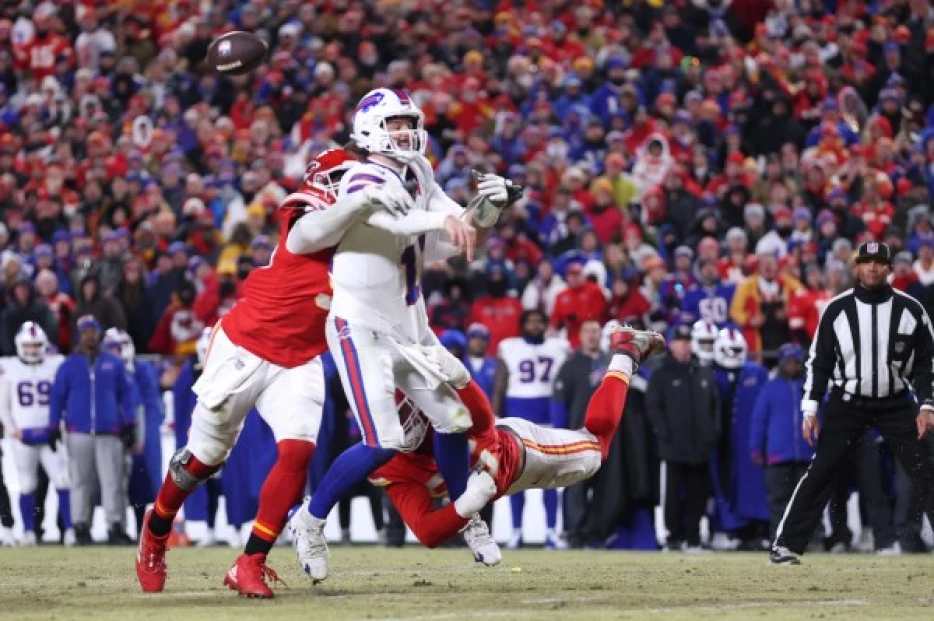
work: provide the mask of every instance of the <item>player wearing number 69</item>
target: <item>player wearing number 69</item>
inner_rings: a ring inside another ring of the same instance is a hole
[[[124,364],[120,357],[100,350],[101,326],[92,315],[84,315],[77,320],[78,345],[57,370],[50,395],[50,445],[55,446],[60,439],[60,425],[63,420],[67,431],[66,444],[68,451],[69,471],[72,477],[71,506],[78,544],[91,544],[90,531],[95,483],[99,481],[101,498],[109,528],[108,543],[122,545],[132,543],[125,531],[126,498],[123,489],[125,485],[125,450],[134,443],[137,400]]]
[[[507,339],[500,343],[493,399],[494,412],[501,417],[519,418],[540,426],[551,427],[556,423],[550,418],[550,404],[553,393],[555,379],[565,360],[571,352],[569,342],[559,338],[545,338],[547,320],[543,312],[534,309],[525,311],[520,318],[521,336]],[[546,546],[550,548],[560,547],[555,531],[557,522],[558,494],[556,489],[546,489],[543,495],[546,517]],[[524,494],[520,492],[510,496],[513,531],[507,547],[517,548],[522,546],[522,524],[524,504]]]
[[[68,478],[64,452],[55,450],[55,445],[50,443],[50,423],[49,398],[56,371],[64,359],[59,355],[46,355],[48,340],[42,328],[34,322],[28,321],[21,326],[14,339],[17,355],[3,360],[0,370],[0,421],[13,439],[13,456],[20,483],[20,506],[24,527],[22,543],[28,546],[36,545],[35,522],[37,471],[40,461],[58,492],[60,514],[66,530],[64,540],[66,545],[74,545],[75,537],[71,519]]]

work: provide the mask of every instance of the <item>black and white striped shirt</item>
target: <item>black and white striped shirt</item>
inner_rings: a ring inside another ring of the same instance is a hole
[[[849,394],[866,398],[887,398],[908,390],[910,380],[921,403],[931,399],[934,392],[934,335],[928,314],[917,300],[888,286],[873,292],[858,285],[832,299],[823,312],[810,349],[802,407],[803,411],[815,411],[824,396],[829,384]]]

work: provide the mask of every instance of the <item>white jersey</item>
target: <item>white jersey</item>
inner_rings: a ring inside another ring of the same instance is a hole
[[[498,346],[498,354],[508,370],[508,381],[504,416],[514,416],[540,424],[550,424],[549,409],[555,378],[570,352],[570,346],[564,339],[550,338],[539,344],[530,343],[520,337],[504,339]]]
[[[48,428],[50,420],[50,396],[56,373],[65,358],[60,355],[47,355],[43,362],[36,364],[27,364],[17,357],[8,357],[0,361],[0,420],[16,429]]]
[[[346,320],[350,325],[359,325],[378,331],[417,339],[430,330],[420,285],[424,262],[443,258],[446,250],[441,229],[448,214],[460,217],[465,210],[444,195],[435,182],[431,188],[417,188],[422,213],[408,214],[434,223],[433,231],[417,235],[399,234],[375,227],[364,221],[355,222],[344,234],[336,249],[331,269],[334,292],[330,315]],[[389,184],[403,187],[403,178],[391,168],[371,162],[363,162],[353,166],[343,176],[338,192],[338,200],[373,185]]]

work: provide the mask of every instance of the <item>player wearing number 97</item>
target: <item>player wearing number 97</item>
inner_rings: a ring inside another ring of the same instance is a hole
[[[366,153],[365,159],[349,169],[341,181],[334,218],[327,214],[299,226],[303,239],[289,239],[289,250],[306,252],[324,245],[337,244],[331,271],[334,295],[326,327],[328,346],[335,359],[344,388],[362,434],[362,442],[341,454],[325,475],[311,501],[297,512],[291,523],[303,569],[316,581],[328,577],[328,554],[323,532],[326,518],[339,499],[404,446],[404,432],[396,409],[395,394],[397,386],[425,413],[434,428],[441,471],[455,499],[465,490],[469,471],[469,450],[464,432],[470,425],[470,415],[451,388],[426,375],[412,352],[421,345],[438,346],[438,341],[430,327],[420,286],[422,267],[426,261],[444,260],[464,251],[470,260],[476,241],[473,215],[443,193],[424,154],[427,138],[423,114],[404,90],[382,88],[371,91],[360,100],[354,113],[351,139],[357,149]],[[503,206],[510,199],[505,178],[485,174],[478,185],[479,194]]]
[[[540,426],[550,427],[554,423],[550,418],[550,404],[554,388],[554,380],[570,352],[570,343],[560,338],[545,338],[546,316],[540,310],[526,310],[520,318],[521,336],[503,340],[499,346],[497,371],[494,390],[494,411],[500,416],[522,419]],[[560,547],[560,543],[555,531],[557,520],[558,498],[557,489],[546,489],[543,496],[546,515],[546,546],[550,548]],[[524,494],[520,492],[510,496],[512,513],[513,531],[507,547],[516,548],[522,545],[522,523],[524,504]]]
[[[40,462],[58,492],[60,516],[66,529],[64,540],[66,545],[75,545],[75,535],[72,527],[67,469],[63,451],[57,451],[55,444],[50,442],[50,394],[55,375],[64,358],[59,355],[47,355],[48,339],[39,324],[29,321],[21,326],[14,339],[17,355],[3,360],[0,370],[0,421],[13,438],[13,456],[20,482],[20,508],[24,526],[23,544],[31,546],[36,544],[36,527],[35,522],[37,471]]]

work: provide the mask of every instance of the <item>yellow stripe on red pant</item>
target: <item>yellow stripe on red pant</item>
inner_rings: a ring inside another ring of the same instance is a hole
[[[597,442],[589,441],[584,441],[567,444],[553,445],[543,445],[527,439],[523,439],[523,445],[528,448],[544,454],[549,454],[564,455],[580,453],[588,451],[601,451],[600,446]]]
[[[258,521],[254,521],[253,528],[264,534],[275,539],[278,537],[279,533],[267,527],[261,523],[257,520]]]

